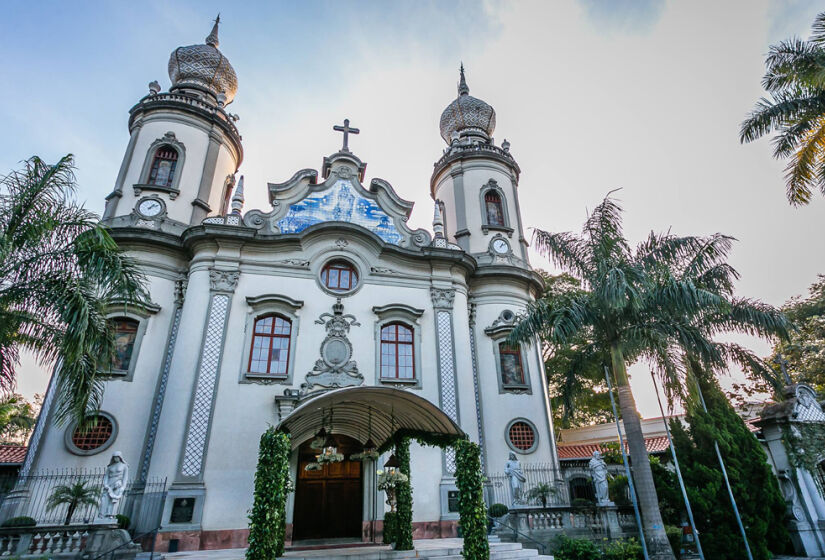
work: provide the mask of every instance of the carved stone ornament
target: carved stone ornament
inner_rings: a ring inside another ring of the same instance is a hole
[[[236,271],[229,271],[210,269],[210,284],[211,290],[221,292],[232,292],[234,291],[238,281],[240,272]]]
[[[453,308],[453,302],[455,295],[455,289],[444,289],[431,287],[431,297],[434,308],[451,309]]]
[[[812,388],[803,384],[799,384],[796,388],[796,402],[792,414],[792,419],[798,422],[825,422],[825,414],[822,407],[819,403],[816,394]]]
[[[363,385],[364,377],[359,373],[356,362],[351,359],[353,351],[352,345],[348,339],[348,334],[351,326],[361,326],[352,314],[343,314],[343,306],[340,297],[333,306],[333,314],[323,313],[315,323],[324,325],[328,334],[320,346],[320,358],[316,362],[312,371],[306,375],[307,388],[321,387],[334,388]]]
[[[343,249],[349,245],[349,243],[346,239],[342,238],[339,238],[339,239],[335,241],[335,246],[340,249]]]

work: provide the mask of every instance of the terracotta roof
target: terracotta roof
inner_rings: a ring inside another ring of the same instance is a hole
[[[27,450],[27,446],[11,445],[0,445],[0,464],[21,464],[24,460]]]
[[[566,460],[587,459],[592,456],[593,452],[598,451],[603,453],[605,450],[601,444],[571,444],[559,443],[557,446],[559,460]],[[648,453],[661,453],[668,449],[668,440],[666,436],[658,436],[656,437],[645,438],[645,442]]]

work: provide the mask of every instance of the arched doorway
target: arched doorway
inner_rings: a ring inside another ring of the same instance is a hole
[[[306,465],[314,462],[318,451],[309,447],[310,440],[305,441],[298,449],[298,467],[296,484],[293,529],[293,540],[300,540],[352,538],[360,539],[362,535],[363,501],[363,475],[361,462],[348,460],[349,456],[360,451],[361,446],[357,440],[342,434],[333,435],[338,451],[347,459],[341,462],[324,464],[320,470],[306,471]]]

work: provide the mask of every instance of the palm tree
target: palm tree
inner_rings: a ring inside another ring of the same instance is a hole
[[[787,196],[792,205],[803,205],[809,203],[814,189],[819,189],[825,196],[825,11],[815,18],[812,34],[808,41],[793,38],[772,46],[766,61],[766,73],[761,83],[770,95],[761,99],[742,124],[740,130],[740,141],[744,143],[753,141],[775,130],[779,133],[774,140],[774,157],[778,159],[791,158],[786,168]]]
[[[96,215],[76,203],[74,199],[76,188],[72,155],[67,155],[54,165],[45,164],[38,156],[25,161],[21,170],[13,171],[0,179],[0,388],[8,389],[13,386],[20,350],[34,352],[44,364],[58,360],[56,418],[60,422],[72,418],[83,420],[88,413],[97,409],[102,395],[102,382],[98,372],[100,363],[108,363],[114,348],[113,334],[107,325],[106,314],[114,304],[127,305],[138,303],[145,297],[143,278],[132,261],[123,254]]]
[[[78,506],[91,505],[96,505],[98,502],[99,489],[95,486],[90,485],[89,481],[78,481],[70,485],[60,485],[55,487],[52,493],[47,500],[46,507],[48,511],[54,510],[64,504],[68,505],[66,517],[64,525],[69,525],[74,514]]]
[[[718,344],[712,340],[712,333],[738,328],[737,320],[744,322],[749,329],[765,332],[775,328],[781,317],[763,317],[756,312],[765,311],[757,303],[726,297],[737,274],[725,261],[732,239],[719,235],[707,238],[652,234],[634,250],[629,245],[622,233],[621,208],[608,195],[587,218],[581,235],[535,231],[534,243],[538,250],[581,281],[583,290],[563,299],[541,300],[530,306],[512,333],[511,342],[533,340],[537,335],[552,344],[563,345],[587,339],[590,345],[581,351],[591,353],[601,351],[609,353],[632,463],[635,483],[652,559],[674,559],[664,529],[639,417],[629,383],[626,365],[642,358],[648,360],[662,379],[670,395],[681,391],[685,377],[685,353],[707,364],[724,364],[729,357],[745,361],[752,356],[738,346]]]

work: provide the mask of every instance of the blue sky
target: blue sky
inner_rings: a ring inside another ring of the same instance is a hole
[[[803,291],[824,268],[823,199],[801,209],[790,208],[784,200],[783,163],[771,160],[769,141],[739,146],[738,125],[762,93],[760,81],[769,44],[792,35],[807,36],[820,2],[607,0],[520,2],[170,2],[142,2],[5,2],[0,27],[0,54],[6,79],[0,94],[0,173],[35,153],[51,161],[68,152],[76,154],[81,200],[99,212],[114,182],[128,138],[127,110],[146,93],[150,80],[169,86],[165,65],[174,47],[203,42],[217,13],[221,11],[220,47],[239,75],[239,92],[229,110],[240,115],[239,127],[244,137],[247,208],[266,207],[265,182],[281,182],[303,167],[319,168],[323,157],[338,149],[341,137],[330,128],[347,117],[363,132],[351,140],[353,151],[368,163],[367,176],[388,179],[403,198],[418,201],[410,225],[428,228],[432,213],[428,177],[444,146],[438,134],[438,116],[455,95],[458,63],[464,61],[472,94],[494,105],[498,115],[497,142],[507,138],[523,170],[520,193],[525,225],[550,230],[578,230],[585,215],[610,189],[619,188],[629,237],[638,241],[652,229],[689,234],[729,233],[740,239],[731,260],[742,274],[739,293],[778,304]],[[44,388],[46,376],[28,361],[21,372],[20,390],[29,395]],[[644,415],[656,414],[643,366],[632,369]],[[753,342],[755,348],[766,352],[766,344]],[[550,269],[538,256],[533,263]]]

